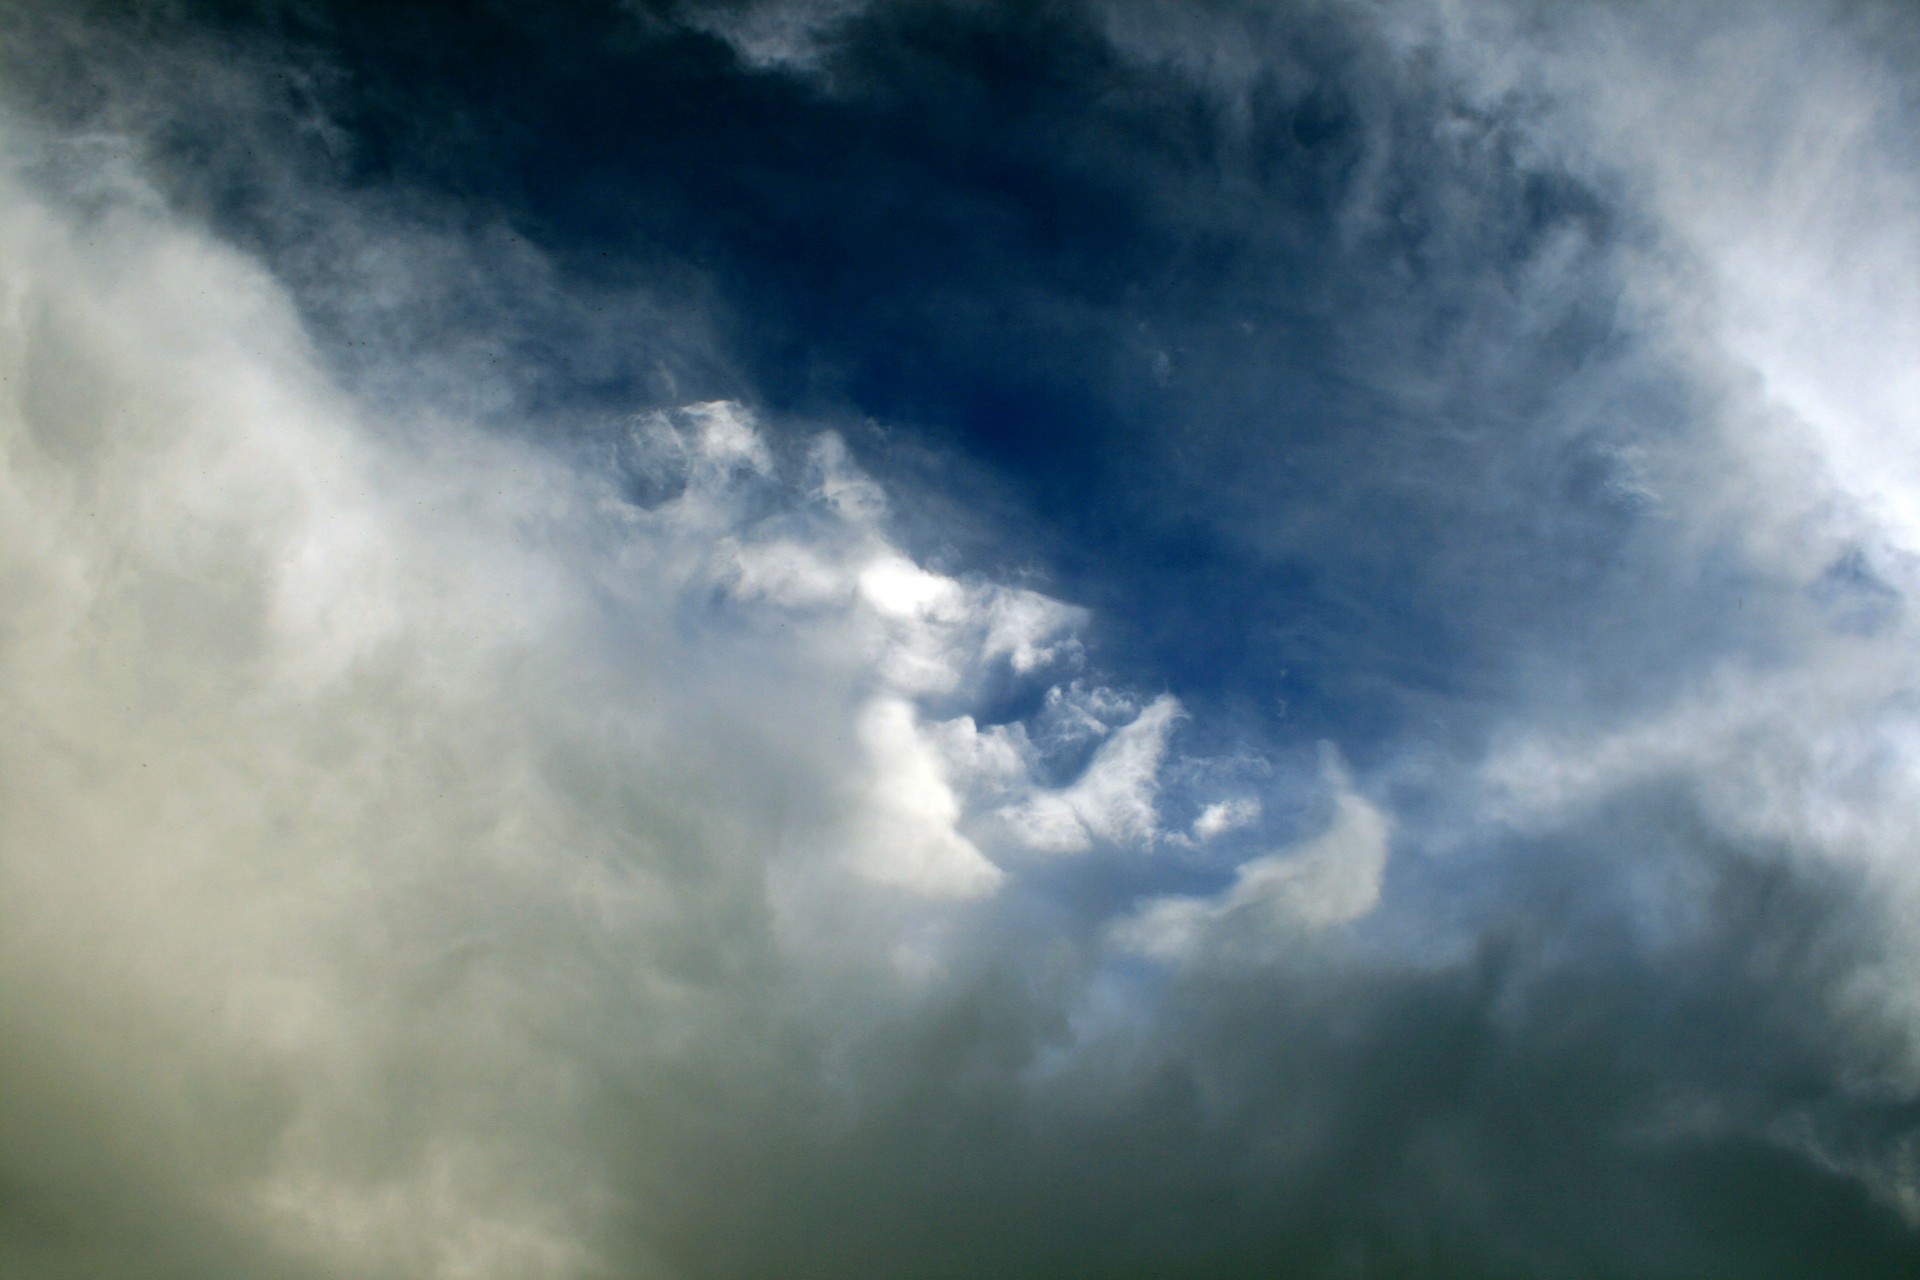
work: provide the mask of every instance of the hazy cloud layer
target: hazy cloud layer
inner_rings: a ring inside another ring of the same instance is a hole
[[[1912,22],[1893,7],[1126,3],[637,4],[368,18],[325,7],[16,13],[0,198],[0,1271],[47,1277],[1538,1276],[1908,1275],[1920,1261],[1920,875],[1908,819],[1920,801],[1912,350],[1920,321]]]

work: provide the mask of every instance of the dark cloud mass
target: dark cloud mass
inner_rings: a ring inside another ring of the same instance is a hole
[[[1920,1273],[1920,688],[1910,596],[1919,586],[1920,28],[1899,4],[1382,0],[763,0],[475,5],[58,1],[0,5],[0,1275],[98,1280],[725,1280],[752,1277],[1905,1277]]]

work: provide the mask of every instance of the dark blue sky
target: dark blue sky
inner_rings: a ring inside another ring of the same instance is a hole
[[[1607,260],[1621,219],[1575,175],[1526,159],[1519,125],[1454,103],[1431,71],[1390,62],[1341,12],[1311,5],[1257,22],[1267,63],[1235,95],[1114,46],[1087,6],[877,6],[845,22],[814,69],[755,68],[673,6],[247,6],[152,20],[167,39],[218,37],[295,68],[266,92],[277,119],[235,128],[221,102],[178,112],[161,134],[179,181],[243,242],[311,278],[309,211],[282,199],[288,164],[433,218],[488,221],[547,257],[558,294],[597,297],[592,307],[523,307],[482,262],[459,303],[434,315],[518,370],[513,412],[590,418],[705,397],[742,397],[773,416],[841,426],[862,461],[889,482],[985,515],[916,529],[910,502],[900,520],[914,546],[988,572],[1024,570],[1096,612],[1104,662],[1189,699],[1235,707],[1258,735],[1332,737],[1364,756],[1440,702],[1462,709],[1540,651],[1587,643],[1599,600],[1608,646],[1650,642],[1616,614],[1645,606],[1649,565],[1627,563],[1641,514],[1617,482],[1619,439],[1668,430],[1687,412],[1685,388],[1620,322]],[[349,332],[363,321],[364,291],[320,280],[303,299],[343,362],[406,360],[418,320],[397,321],[398,346],[366,353]],[[703,326],[705,340],[678,350],[632,309],[641,292]],[[291,151],[269,167],[232,152],[263,129]],[[1471,134],[1465,145],[1434,135],[1438,117]]]

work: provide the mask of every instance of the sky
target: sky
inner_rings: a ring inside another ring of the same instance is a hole
[[[1920,625],[1920,21],[1894,0],[621,0],[350,3],[344,0],[9,0],[0,22],[0,1273],[29,1280],[893,1280],[898,1277],[1652,1280],[1920,1274]]]

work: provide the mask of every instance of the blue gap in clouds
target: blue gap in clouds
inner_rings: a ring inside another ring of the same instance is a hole
[[[1301,16],[1294,41],[1320,79],[1303,93],[1256,83],[1239,140],[1201,90],[1164,71],[1123,64],[1079,5],[881,6],[849,26],[830,63],[831,92],[800,76],[746,70],[723,43],[640,8],[610,5],[217,5],[234,37],[306,50],[339,73],[330,109],[352,144],[335,162],[349,188],[414,190],[505,215],[584,288],[697,273],[718,292],[720,337],[745,383],[681,381],[673,396],[745,395],[778,420],[872,419],[975,461],[986,483],[1011,496],[1003,559],[1038,558],[1052,591],[1096,610],[1102,661],[1122,678],[1234,710],[1259,734],[1338,737],[1353,752],[1387,738],[1421,697],[1446,697],[1471,670],[1471,641],[1438,601],[1409,589],[1423,546],[1391,503],[1376,503],[1371,549],[1330,520],[1322,542],[1253,546],[1220,513],[1215,488],[1238,489],[1250,510],[1316,509],[1365,462],[1369,432],[1395,448],[1383,403],[1340,372],[1370,354],[1353,348],[1356,318],[1383,307],[1381,284],[1332,252],[1341,197],[1365,144],[1350,86],[1353,52],[1330,21]],[[639,369],[542,383],[532,407],[625,413],[665,394]],[[239,192],[224,211],[236,234],[273,256],[275,230]],[[862,463],[900,481],[894,450],[854,432]],[[563,359],[528,338],[522,356]]]

